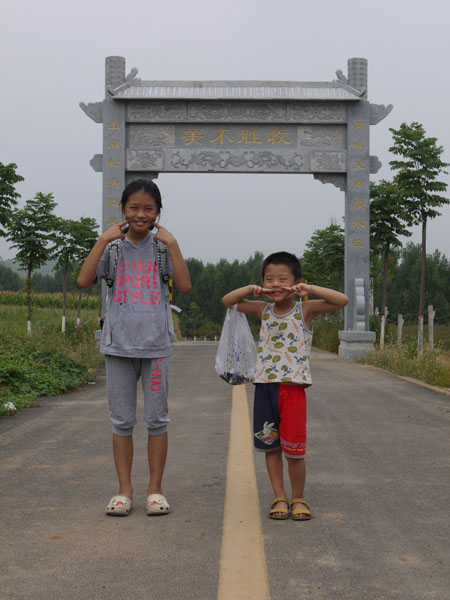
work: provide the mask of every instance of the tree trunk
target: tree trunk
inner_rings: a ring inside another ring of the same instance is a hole
[[[420,290],[419,309],[419,315],[423,315],[424,311],[425,282],[426,274],[426,234],[427,220],[425,216],[422,225],[422,233],[421,272]]]
[[[401,344],[402,342],[402,335],[404,320],[402,316],[402,314],[398,314],[398,327],[397,340],[397,344]]]
[[[434,349],[434,318],[436,313],[433,309],[433,305],[428,305],[428,339],[431,349]]]
[[[384,349],[385,334],[385,330],[386,320],[388,313],[387,309],[385,307],[385,312],[383,312],[381,318],[380,339],[380,349]]]
[[[420,288],[419,309],[419,316],[418,339],[418,357],[422,356],[423,352],[423,318],[424,304],[425,288],[426,266],[426,231],[427,219],[425,215],[422,222],[422,231],[421,274]]]
[[[385,249],[384,260],[383,275],[382,290],[382,294],[381,313],[384,314],[386,309],[387,297],[387,281],[388,263],[390,246],[388,244]]]
[[[82,288],[79,288],[78,293],[78,300],[77,319],[77,324],[79,327],[81,320],[81,312],[82,294]]]
[[[65,333],[66,316],[67,294],[67,266],[64,267],[63,282],[63,303],[62,324],[62,332]]]
[[[32,292],[31,281],[32,269],[31,265],[28,266],[27,279],[26,289],[27,301],[27,308],[28,306],[27,315],[27,330],[28,334],[31,334],[31,328],[32,306],[32,301],[31,296]]]

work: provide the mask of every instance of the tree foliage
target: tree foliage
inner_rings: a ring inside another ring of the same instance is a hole
[[[417,304],[419,296],[421,269],[421,245],[410,242],[398,253],[398,260],[395,270],[395,275],[390,283],[389,316],[389,320],[395,320],[398,313],[402,314],[406,322],[417,322]],[[437,317],[441,323],[450,321],[450,261],[437,250],[432,254],[427,255],[425,306],[431,303],[437,311]],[[375,306],[381,306],[381,288],[379,285],[375,290]]]
[[[206,265],[200,260],[189,257],[186,261],[189,270],[192,284],[192,291],[188,294],[181,294],[175,289],[173,303],[181,308],[180,325],[184,335],[192,335],[192,304],[196,305],[199,309],[201,317],[201,323],[198,331],[199,335],[211,335],[213,331],[217,332],[217,325],[222,326],[225,314],[225,309],[220,299],[231,290],[240,287],[253,283],[261,283],[261,269],[264,256],[261,252],[256,252],[246,261],[241,261],[236,260],[232,262],[222,258],[217,264],[207,263]],[[248,319],[252,323],[253,319]]]
[[[26,288],[28,300],[28,321],[31,322],[32,272],[42,266],[49,260],[55,241],[56,218],[53,212],[56,205],[51,194],[37,193],[33,199],[27,200],[23,208],[12,213],[11,219],[8,228],[8,241],[12,242],[11,247],[18,250],[14,261],[18,263],[27,271]]]
[[[407,228],[405,223],[407,216],[401,201],[401,195],[398,186],[392,182],[382,180],[377,184],[371,182],[370,191],[371,198],[370,211],[370,243],[372,255],[372,264],[374,264],[377,254],[381,255],[382,273],[382,294],[381,307],[382,313],[387,303],[387,284],[389,276],[389,266],[393,264],[392,258],[392,249],[402,245],[399,236],[411,236],[411,232]]]
[[[4,265],[0,263],[0,290],[18,291],[23,288],[23,280],[16,272]]]
[[[0,237],[6,237],[6,230],[11,220],[12,210],[17,204],[17,200],[20,196],[15,189],[15,184],[24,180],[23,177],[16,173],[17,165],[12,163],[5,165],[0,162]]]
[[[310,282],[320,286],[327,287],[343,291],[344,283],[344,268],[345,236],[343,228],[336,224],[331,224],[323,229],[315,230],[306,245],[306,249],[303,255],[302,262],[303,277]]]
[[[390,162],[390,166],[396,173],[394,177],[394,183],[398,186],[401,197],[401,201],[405,208],[405,213],[409,225],[422,225],[422,257],[419,302],[419,315],[423,314],[424,306],[426,262],[426,231],[427,221],[441,214],[437,209],[449,203],[449,199],[441,195],[447,188],[447,183],[437,180],[448,165],[441,158],[443,147],[437,145],[437,139],[433,137],[426,137],[426,133],[422,125],[416,121],[408,125],[403,122],[398,130],[391,128],[394,144],[389,150],[399,158]]]
[[[94,218],[83,218],[76,220],[58,218],[54,220],[56,225],[55,234],[56,244],[52,254],[52,258],[56,259],[54,270],[62,269],[63,275],[63,322],[62,329],[65,330],[66,300],[68,288],[68,274],[74,267],[76,263],[83,262],[89,252],[97,239],[97,232],[98,226]]]

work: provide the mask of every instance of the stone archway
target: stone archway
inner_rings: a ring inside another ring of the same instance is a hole
[[[348,59],[348,76],[336,70],[337,79],[329,82],[217,81],[145,81],[137,78],[137,68],[126,75],[125,59],[121,57],[106,57],[105,97],[103,101],[80,105],[84,112],[97,123],[103,123],[103,154],[94,156],[90,163],[95,171],[103,172],[103,230],[120,219],[120,191],[131,180],[140,177],[156,178],[159,173],[266,173],[311,174],[324,183],[331,183],[345,192],[345,290],[350,299],[345,311],[344,331],[340,331],[340,355],[349,358],[360,356],[373,347],[375,334],[369,331],[369,292],[370,174],[377,172],[381,164],[370,152],[369,136],[370,126],[378,123],[392,110],[392,106],[370,104],[367,98],[367,60],[362,58]]]

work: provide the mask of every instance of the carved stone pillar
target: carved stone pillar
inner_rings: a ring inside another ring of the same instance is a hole
[[[363,59],[349,59],[348,64],[348,84],[361,93],[361,101],[349,103],[347,107],[347,177],[345,200],[345,291],[349,298],[349,302],[344,312],[344,331],[339,332],[340,341],[339,354],[346,358],[358,357],[372,349],[375,334],[369,331],[370,215],[370,173],[371,169],[369,133],[370,125],[370,103],[364,98],[367,93],[367,61]]]

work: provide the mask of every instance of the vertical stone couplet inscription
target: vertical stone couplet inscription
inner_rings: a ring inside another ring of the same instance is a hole
[[[125,60],[120,57],[110,57],[106,59],[105,80],[106,93],[103,108],[103,231],[121,220],[120,199],[125,181],[125,106],[114,101],[108,90],[113,89],[123,83],[125,78]]]
[[[347,178],[345,222],[345,253],[346,259],[345,280],[346,292],[349,296],[349,304],[345,312],[345,330],[352,329],[354,325],[353,320],[356,300],[354,286],[355,275],[362,277],[365,292],[368,296],[369,285],[370,219],[370,189],[369,185],[370,169],[369,145],[370,109],[369,102],[362,100],[347,107],[347,146],[348,150],[347,161]],[[368,331],[368,302],[366,302],[366,328]]]

